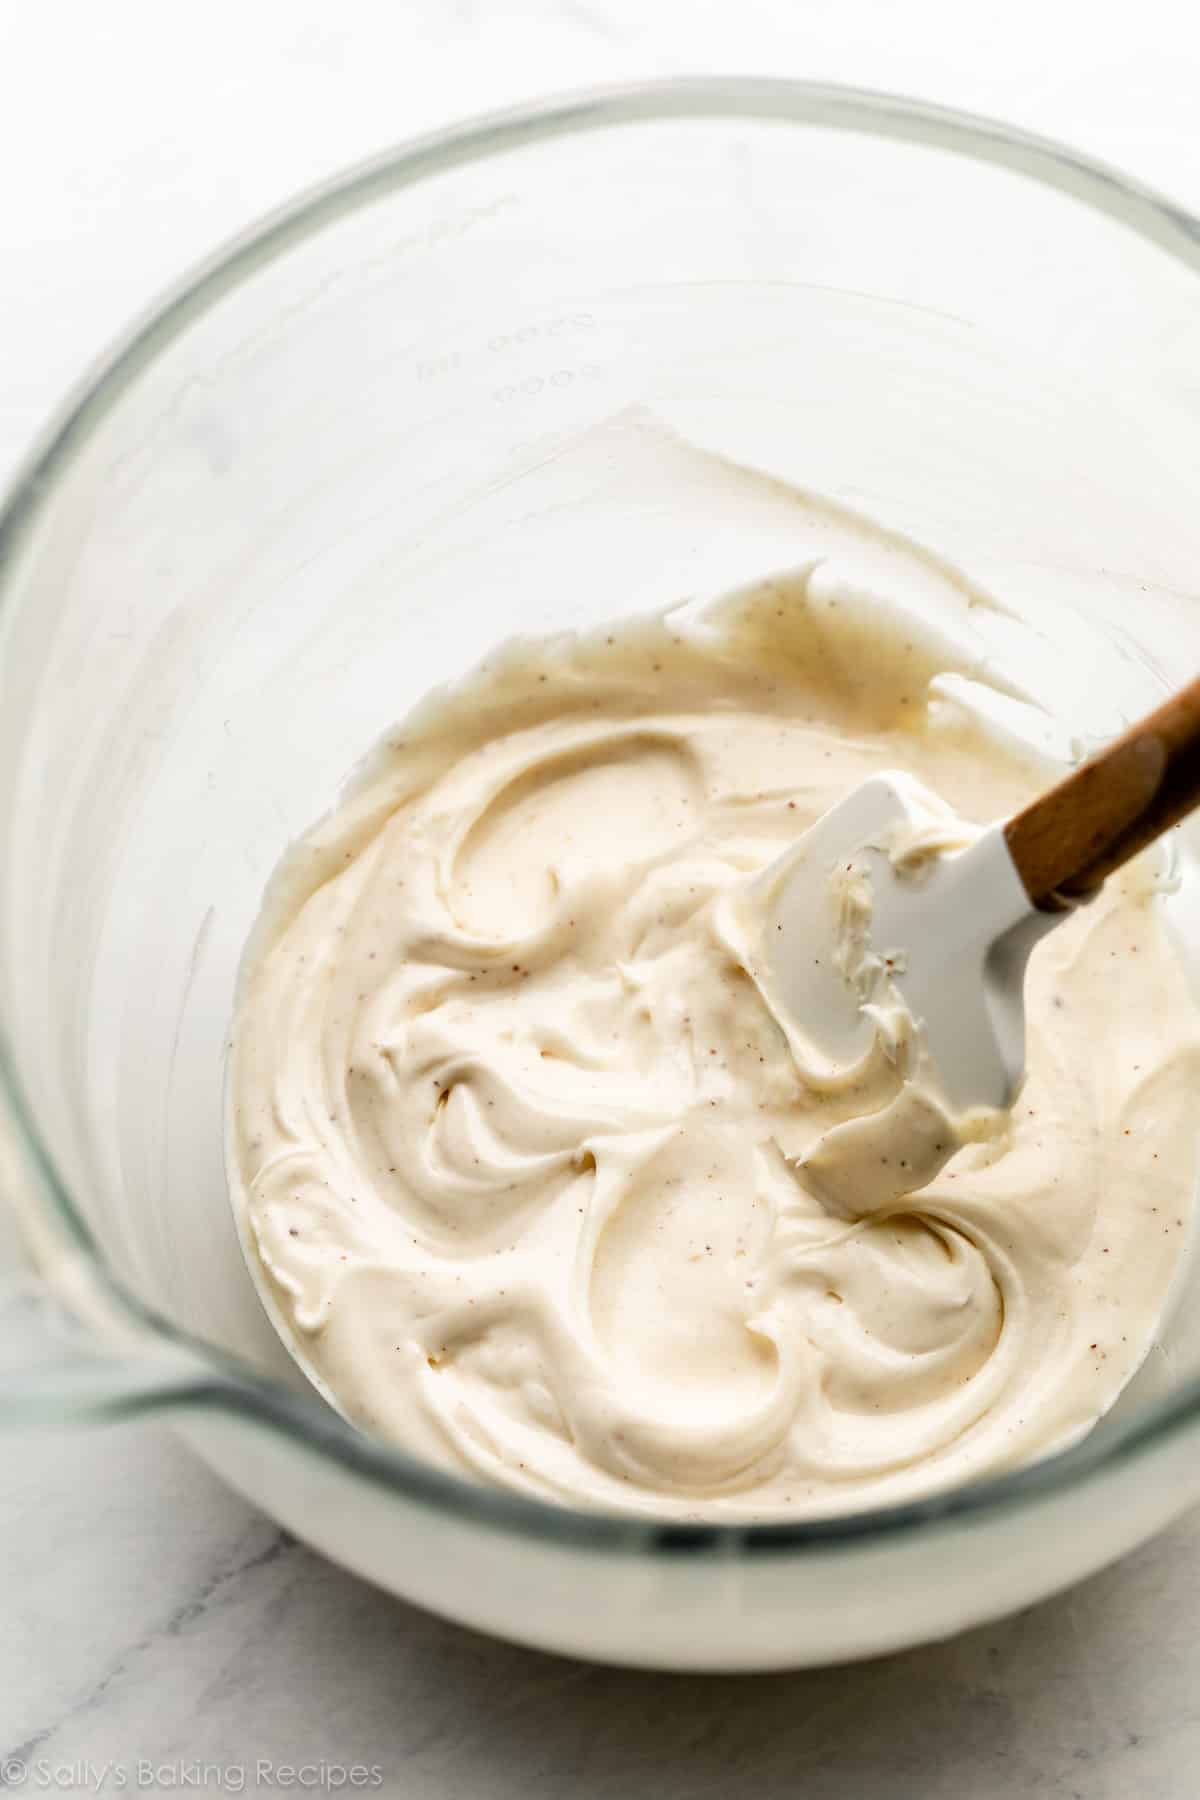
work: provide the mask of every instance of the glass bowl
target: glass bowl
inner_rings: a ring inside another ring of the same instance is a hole
[[[414,142],[298,201],[234,245],[167,300],[85,386],[29,459],[0,519],[0,1018],[0,1179],[41,1275],[11,1288],[2,1323],[8,1366],[0,1412],[11,1424],[162,1411],[230,1482],[330,1556],[423,1606],[529,1644],[651,1667],[740,1670],[848,1659],[940,1636],[1049,1594],[1145,1539],[1200,1492],[1200,1318],[1192,1277],[1135,1385],[1086,1441],[1035,1467],[905,1507],[806,1525],[671,1526],[570,1511],[469,1485],[356,1432],[309,1390],[270,1329],[239,1254],[222,1167],[222,1062],[238,957],[277,855],[327,807],[359,755],[423,692],[508,635],[573,625],[753,574],[731,520],[680,521],[657,487],[663,429],[774,470],[913,536],[964,566],[1007,609],[959,622],[997,666],[1019,669],[1069,742],[1086,745],[1200,665],[1200,226],[1174,206],[1062,148],[998,125],[884,95],[768,80],[699,80],[592,94],[496,117]],[[1196,912],[1186,880],[1174,907],[1184,934]]]

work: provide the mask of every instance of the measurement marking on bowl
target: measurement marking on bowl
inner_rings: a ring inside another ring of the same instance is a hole
[[[598,379],[604,374],[601,364],[592,362],[554,371],[547,375],[530,376],[519,382],[506,385],[493,391],[492,398],[498,404],[508,404],[515,400],[535,398],[548,389],[565,389],[578,380]]]
[[[462,372],[471,361],[484,355],[501,356],[539,346],[546,340],[556,341],[575,332],[590,332],[597,329],[596,319],[592,313],[580,312],[561,315],[545,322],[525,325],[510,331],[495,334],[484,342],[478,341],[466,347],[419,359],[415,365],[417,381],[423,384],[439,380]]]
[[[596,321],[593,314],[586,312],[562,315],[541,324],[528,324],[508,333],[497,334],[488,340],[487,349],[494,354],[521,347],[545,338],[554,338],[569,330],[595,330]]]

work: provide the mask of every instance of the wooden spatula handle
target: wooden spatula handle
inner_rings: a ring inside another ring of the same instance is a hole
[[[1051,906],[1055,895],[1084,894],[1200,803],[1200,682],[1198,678],[1007,822],[1005,834],[1009,852],[1033,904]]]

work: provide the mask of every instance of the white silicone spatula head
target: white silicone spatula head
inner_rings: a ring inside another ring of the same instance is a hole
[[[793,1024],[834,1070],[857,1066],[896,1009],[903,1009],[923,1035],[925,1056],[942,1092],[955,1111],[1007,1106],[1024,1072],[1022,975],[1030,947],[1058,916],[1036,910],[1016,872],[1000,826],[991,827],[971,843],[947,849],[939,845],[939,820],[951,831],[951,818],[938,798],[906,774],[885,773],[869,779],[826,814],[760,878],[765,950],[776,994]]]
[[[867,780],[824,816],[757,880],[757,897],[763,925],[763,956],[776,997],[790,1024],[834,1071],[854,1069],[870,1047],[902,1021],[909,1033],[909,1066],[914,1031],[922,1070],[955,1112],[1009,1105],[1024,1070],[1023,982],[1026,959],[1035,942],[1070,910],[1061,897],[1082,895],[1200,802],[1200,679],[1009,820],[955,842],[948,811],[937,797],[904,773],[885,773]]]

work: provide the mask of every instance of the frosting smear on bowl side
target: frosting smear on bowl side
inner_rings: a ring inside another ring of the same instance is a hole
[[[272,884],[243,972],[228,1095],[233,1198],[253,1272],[283,1338],[326,1396],[363,1427],[461,1473],[570,1504],[724,1521],[816,1517],[907,1499],[1040,1456],[1080,1436],[1112,1403],[1148,1351],[1186,1247],[1197,1161],[1193,1116],[1200,1066],[1196,1010],[1144,865],[1136,865],[1037,947],[1028,969],[1028,1079],[1009,1117],[991,1120],[923,1186],[887,1159],[897,1063],[882,1044],[864,1087],[827,1082],[758,982],[743,900],[752,879],[847,790],[878,769],[907,769],[975,825],[1011,811],[1047,779],[1045,770],[931,687],[945,658],[899,611],[863,607],[828,561],[719,601],[499,650],[460,685],[432,696],[377,750],[333,813],[291,850]],[[849,1140],[858,1162],[848,1177],[835,1147]]]

